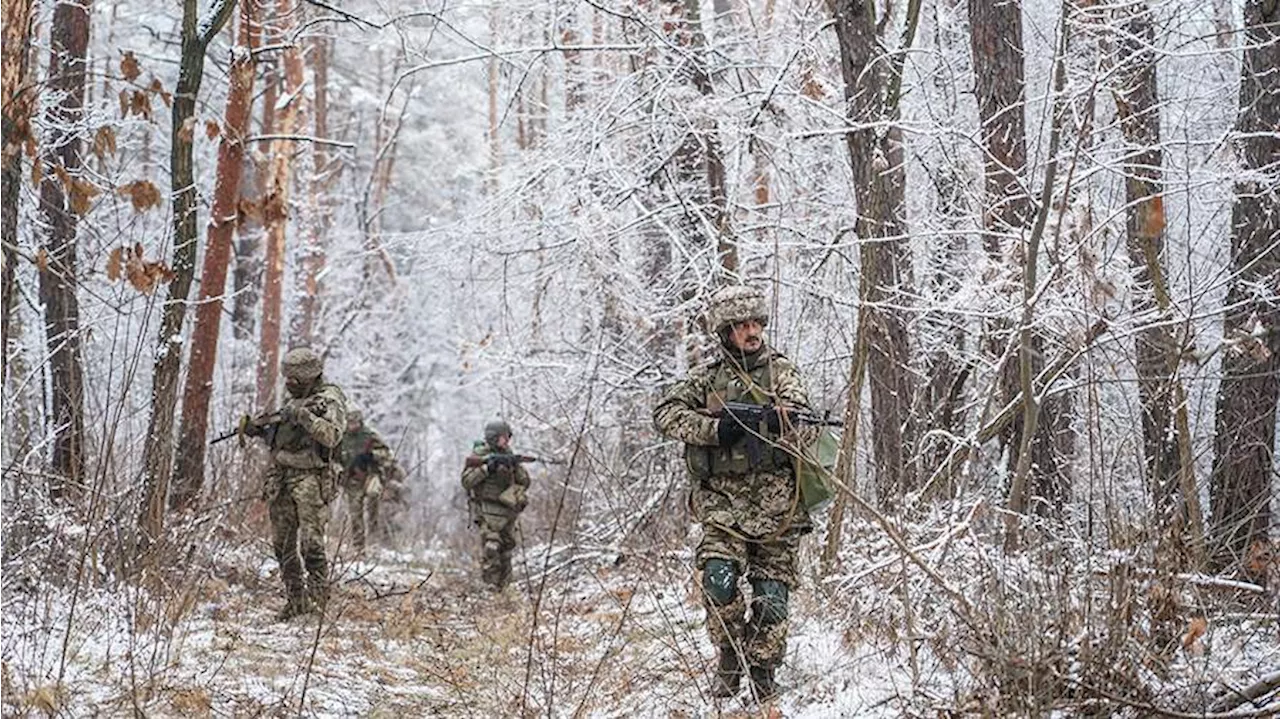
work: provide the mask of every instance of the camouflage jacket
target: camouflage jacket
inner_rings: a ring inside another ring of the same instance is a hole
[[[277,465],[297,469],[323,469],[338,460],[336,449],[340,443],[346,424],[346,399],[338,385],[322,383],[306,396],[289,399],[285,406],[294,408],[297,420],[293,422],[282,422],[276,432],[272,446],[272,459]]]
[[[699,522],[715,524],[751,537],[768,537],[791,528],[803,530],[810,526],[806,510],[796,500],[795,479],[787,448],[792,440],[788,437],[746,437],[730,447],[720,447],[717,438],[717,419],[711,415],[711,409],[728,400],[809,409],[809,400],[797,367],[789,359],[766,346],[742,363],[725,351],[717,361],[691,371],[689,376],[666,390],[652,412],[659,433],[686,444],[685,456],[691,480],[690,508]]]
[[[461,481],[470,499],[497,502],[503,491],[514,484],[526,489],[532,484],[528,473],[520,464],[505,465],[494,473],[490,473],[486,466],[468,467],[464,464]],[[499,453],[482,440],[474,443],[471,456],[483,459]]]
[[[389,476],[395,474],[395,461],[393,453],[376,431],[365,424],[355,431],[347,431],[341,440],[340,457],[345,473],[348,477],[358,476],[362,478],[369,474],[375,474]]]

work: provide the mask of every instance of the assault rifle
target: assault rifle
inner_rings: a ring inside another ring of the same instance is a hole
[[[237,423],[236,428],[211,440],[209,445],[213,445],[237,436],[241,448],[245,445],[245,437],[263,436],[269,446],[273,444],[274,436],[283,418],[279,411],[271,411],[252,418],[247,414],[243,415]]]
[[[782,419],[770,421],[770,415],[780,415],[785,417],[785,422],[795,425],[826,426],[843,426],[843,421],[831,419],[828,412],[821,415],[805,409],[780,407],[776,405],[760,405],[743,402],[718,402],[712,408],[712,416],[720,417],[727,412],[749,429],[755,429],[763,423],[773,424]]]
[[[485,467],[491,472],[503,467],[513,467],[518,464],[527,463],[564,464],[562,460],[541,458],[532,456],[500,453],[496,453],[483,456],[472,454],[466,457],[464,463],[467,468]]]
[[[805,409],[764,405],[742,402],[727,402],[713,401],[708,408],[711,416],[720,417],[729,414],[746,429],[746,447],[749,460],[752,466],[758,466],[764,459],[762,443],[768,442],[770,446],[777,447],[775,443],[762,436],[766,427],[782,430],[788,425],[795,426],[830,426],[843,427],[843,421],[829,418],[829,412],[821,415]]]

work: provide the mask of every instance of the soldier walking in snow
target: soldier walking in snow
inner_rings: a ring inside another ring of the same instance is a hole
[[[685,443],[685,455],[691,481],[690,510],[701,525],[702,537],[696,553],[709,636],[720,652],[712,693],[726,698],[737,694],[742,675],[748,672],[756,698],[764,702],[778,693],[773,674],[785,655],[789,594],[797,585],[797,552],[800,536],[812,530],[807,510],[798,500],[791,453],[783,448],[795,442],[787,410],[808,411],[808,397],[796,365],[766,344],[761,335],[769,317],[763,293],[746,286],[728,286],[715,292],[707,310],[707,327],[720,340],[720,356],[668,389],[653,410],[655,425],[662,434]],[[743,577],[751,585],[750,614],[739,584]]]
[[[346,421],[346,401],[341,388],[324,380],[322,359],[308,347],[289,350],[283,361],[282,372],[290,398],[269,423],[248,423],[245,434],[267,438],[272,462],[266,474],[261,498],[268,503],[273,535],[273,546],[288,600],[276,618],[284,620],[324,607],[328,594],[328,566],[324,544],[324,532],[340,466],[336,450],[341,440]],[[305,566],[308,581],[304,584],[303,570]]]
[[[515,547],[515,526],[519,514],[526,506],[530,477],[520,461],[531,459],[512,454],[510,446],[513,431],[505,421],[491,421],[484,426],[484,440],[475,443],[471,454],[464,463],[461,481],[467,493],[472,522],[480,531],[482,546],[482,580],[499,591],[509,583],[511,571],[511,554]]]
[[[399,471],[392,452],[376,431],[364,423],[362,412],[351,408],[347,414],[346,432],[341,442],[341,459],[343,467],[342,486],[345,497],[352,544],[357,554],[363,554],[366,543],[366,533],[381,536],[379,517],[380,504],[386,481],[398,475]]]

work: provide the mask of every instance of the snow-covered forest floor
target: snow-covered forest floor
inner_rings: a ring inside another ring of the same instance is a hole
[[[266,540],[234,538],[216,551],[191,548],[183,571],[166,575],[162,592],[142,588],[149,582],[77,584],[68,577],[93,575],[92,567],[69,565],[68,576],[36,587],[21,569],[6,572],[3,661],[5,716],[772,716],[1151,715],[1153,710],[1203,707],[1280,667],[1276,598],[1246,584],[1236,588],[1184,576],[1163,632],[1172,640],[1162,652],[1149,608],[1162,589],[1115,554],[1031,567],[1024,558],[1006,561],[983,537],[983,511],[920,522],[904,535],[912,560],[872,523],[856,522],[840,564],[820,579],[815,541],[807,542],[804,585],[795,598],[788,658],[778,677],[787,689],[775,706],[762,710],[746,698],[717,702],[706,693],[715,655],[705,635],[688,552],[680,543],[645,551],[586,549],[572,545],[521,545],[514,583],[499,595],[483,589],[469,553],[457,546],[372,551],[363,562],[336,561],[337,586],[326,616],[277,623],[272,616],[281,604],[278,576]],[[1246,702],[1239,716],[1265,715],[1266,697],[1251,709]],[[1072,554],[1077,548],[1058,545],[1044,551]]]

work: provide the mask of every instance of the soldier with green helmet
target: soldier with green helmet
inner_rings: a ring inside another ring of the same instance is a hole
[[[511,450],[512,429],[505,421],[491,421],[484,426],[484,440],[475,442],[471,454],[464,463],[461,481],[467,493],[472,522],[479,530],[482,543],[482,581],[499,591],[509,583],[511,572],[511,554],[516,545],[515,530],[517,518],[526,505],[530,477]]]
[[[273,538],[273,546],[286,592],[286,604],[276,617],[285,620],[323,607],[328,595],[328,563],[325,552],[324,532],[340,466],[337,451],[346,423],[346,401],[341,388],[324,380],[322,359],[310,348],[295,348],[284,356],[282,371],[289,398],[281,408],[274,432],[259,424],[246,427],[246,434],[267,437],[270,444],[271,464],[266,474],[261,498],[268,502]]]
[[[715,291],[707,309],[707,328],[719,339],[719,356],[665,391],[653,411],[656,428],[665,436],[683,442],[691,484],[690,507],[703,532],[696,553],[709,636],[720,653],[712,693],[718,697],[737,695],[743,674],[749,675],[755,697],[762,702],[776,696],[775,670],[785,655],[790,594],[798,586],[797,553],[800,537],[812,529],[808,513],[798,498],[791,448],[799,441],[788,418],[788,410],[808,410],[809,400],[797,366],[763,341],[769,312],[762,292],[750,286],[728,286]],[[728,402],[764,406],[763,421],[751,423],[723,406]],[[739,584],[744,578],[752,589],[749,604]]]
[[[343,468],[342,487],[345,498],[352,545],[357,554],[363,554],[366,543],[366,534],[380,534],[379,514],[383,490],[387,482],[397,477],[400,471],[391,450],[376,431],[365,423],[362,412],[353,408],[347,411],[346,431],[342,439],[340,455]]]

